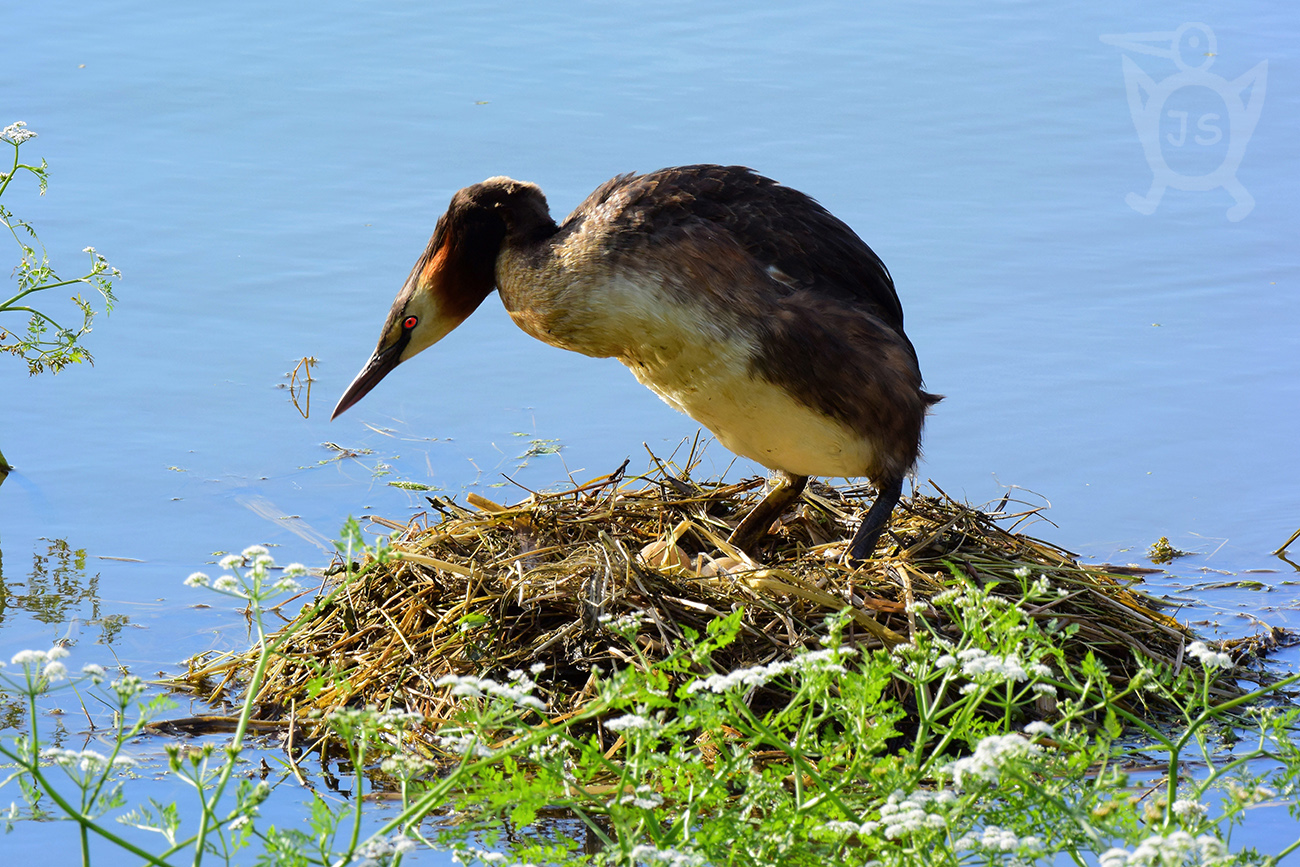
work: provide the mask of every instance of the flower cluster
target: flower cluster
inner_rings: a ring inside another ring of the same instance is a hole
[[[990,735],[980,741],[972,755],[958,759],[948,765],[946,770],[952,774],[955,786],[960,789],[967,777],[994,783],[998,781],[1002,767],[1010,761],[1041,753],[1042,748],[1017,734]]]
[[[436,767],[436,763],[422,758],[404,753],[396,753],[383,759],[380,765],[381,771],[397,778],[408,780],[420,777],[433,771]]]
[[[817,838],[849,837],[855,835],[863,837],[868,837],[876,832],[879,827],[879,822],[871,821],[862,823],[842,820],[835,820],[820,824],[810,829],[810,836]]]
[[[627,714],[604,723],[605,728],[613,732],[643,731],[653,734],[659,732],[662,728],[662,721],[639,714]]]
[[[1004,852],[1009,853],[1014,852],[1024,856],[1032,856],[1043,851],[1044,845],[1041,839],[1035,836],[1018,837],[1013,831],[990,824],[978,832],[972,831],[960,838],[953,844],[956,851],[981,850],[992,853]]]
[[[102,754],[88,749],[79,751],[70,749],[49,748],[41,751],[41,756],[54,764],[69,770],[75,769],[83,775],[98,774],[110,766],[117,768],[133,767],[137,764],[135,760],[125,756],[118,756],[110,760]]]
[[[801,654],[790,660],[779,661],[764,665],[741,669],[725,674],[716,674],[689,684],[688,693],[704,690],[722,693],[738,686],[749,688],[762,685],[779,676],[792,672],[810,673],[831,671],[840,672],[846,671],[838,660],[853,653],[852,649],[831,648]]]
[[[1169,867],[1187,865],[1214,865],[1231,863],[1235,860],[1227,852],[1223,843],[1211,835],[1202,835],[1194,838],[1186,831],[1176,831],[1164,836],[1154,835],[1141,842],[1132,853],[1120,848],[1111,848],[1100,856],[1100,867]]]
[[[450,694],[454,696],[476,697],[493,696],[503,698],[512,703],[543,712],[547,709],[545,703],[531,694],[537,685],[528,675],[518,669],[507,673],[510,683],[501,683],[488,678],[471,675],[446,675],[435,682],[436,686],[451,687]]]
[[[948,820],[941,814],[958,800],[952,791],[944,789],[937,792],[920,790],[905,794],[899,790],[891,793],[880,809],[880,821],[884,826],[884,836],[888,839],[896,839],[926,829],[944,829]],[[869,833],[872,829],[868,828],[869,823],[862,828]]]
[[[1174,814],[1185,820],[1196,820],[1208,814],[1208,806],[1195,800],[1187,799],[1177,799],[1172,806]]]
[[[1043,721],[1034,721],[1024,726],[1023,731],[1031,737],[1053,737],[1055,733],[1054,727],[1050,724]]]
[[[433,736],[433,741],[440,747],[450,753],[463,756],[472,754],[475,758],[489,758],[495,753],[481,742],[476,735],[467,733],[466,734]]]
[[[635,791],[625,794],[618,802],[623,805],[631,805],[643,809],[653,809],[663,804],[664,798],[651,786],[645,784],[636,787]]]
[[[56,645],[48,650],[20,650],[11,657],[10,665],[21,667],[27,679],[27,687],[42,691],[55,682],[66,680],[69,675],[69,669],[62,660],[70,656],[70,652],[63,646]],[[100,664],[88,663],[81,668],[81,674],[95,685],[101,684],[105,676],[105,669]],[[0,661],[0,669],[7,667]],[[13,680],[6,675],[6,679]]]
[[[948,654],[940,657],[935,664],[940,669],[954,668],[959,665],[963,675],[979,683],[986,684],[991,683],[1020,682],[1028,679],[1030,674],[1040,677],[1050,677],[1053,671],[1047,666],[1040,663],[1031,664],[1027,666],[1021,661],[1019,654],[1013,653],[1003,656],[992,654],[982,649],[971,647],[958,651],[956,655]]]
[[[1191,643],[1187,648],[1188,654],[1199,660],[1206,670],[1211,670],[1219,668],[1228,669],[1233,668],[1233,661],[1230,655],[1224,652],[1211,651],[1205,643],[1197,641]]]
[[[353,867],[374,867],[391,862],[394,857],[404,855],[414,850],[417,845],[415,841],[402,835],[396,835],[390,838],[377,837],[371,839],[358,848],[352,859],[346,862]]]
[[[284,593],[296,593],[302,590],[302,586],[296,579],[308,574],[307,568],[302,563],[292,563],[283,568],[283,576],[268,587],[269,570],[274,567],[274,560],[263,546],[255,545],[245,549],[239,554],[229,554],[218,560],[218,566],[230,572],[213,579],[204,572],[197,571],[185,578],[184,585],[192,587],[207,587],[224,594],[246,599],[255,595],[268,597]],[[240,568],[247,570],[247,574],[240,576]]]
[[[120,680],[112,682],[110,686],[117,695],[121,703],[125,705],[146,690],[147,686],[141,677],[134,675],[126,675]]]
[[[617,617],[608,613],[601,614],[597,619],[599,623],[607,628],[612,632],[622,635],[634,635],[648,616],[641,612],[631,612]]]
[[[630,853],[631,863],[642,862],[649,864],[662,864],[668,867],[702,867],[706,862],[704,858],[698,854],[681,852],[670,848],[661,849],[650,845],[637,845]]]
[[[22,121],[17,121],[4,128],[0,135],[0,139],[11,143],[14,145],[20,145],[28,140],[37,136],[36,133],[26,128],[26,123]]]

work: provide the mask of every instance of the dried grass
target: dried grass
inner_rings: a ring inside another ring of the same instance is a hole
[[[446,673],[499,675],[540,662],[547,667],[540,687],[555,717],[579,711],[593,695],[593,670],[633,664],[634,650],[603,620],[636,613],[644,619],[636,642],[653,659],[715,618],[743,606],[743,626],[738,640],[714,657],[717,667],[765,664],[817,646],[827,614],[847,608],[852,616],[849,639],[868,649],[907,641],[917,628],[915,609],[954,584],[953,569],[1009,598],[1020,598],[1019,568],[1047,578],[1057,594],[1044,604],[1023,606],[1030,617],[1078,625],[1064,651],[1074,663],[1091,650],[1121,683],[1136,673],[1135,653],[1172,667],[1180,666],[1189,628],[1156,610],[1158,603],[1131,588],[1137,578],[1088,564],[1051,544],[1014,531],[1038,514],[1035,508],[1007,514],[1008,499],[989,513],[957,502],[940,491],[903,500],[872,561],[855,569],[843,563],[844,542],[869,504],[866,487],[833,488],[813,483],[752,558],[728,545],[725,537],[761,494],[762,479],[726,484],[691,479],[694,456],[683,467],[657,461],[647,474],[625,479],[623,470],[552,493],[531,493],[521,502],[505,506],[470,493],[465,506],[444,498],[429,498],[436,515],[401,525],[373,517],[380,526],[400,531],[392,546],[400,557],[373,570],[320,612],[312,612],[274,659],[257,699],[262,719],[360,704],[406,707],[438,720],[449,718],[456,702],[434,683]],[[194,658],[185,681],[215,701],[250,671],[257,654]],[[924,617],[957,639],[960,627],[933,608]],[[1220,682],[1222,695],[1233,695],[1231,682]]]

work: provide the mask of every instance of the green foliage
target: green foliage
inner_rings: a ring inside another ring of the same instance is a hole
[[[324,719],[361,782],[367,776],[396,794],[394,813],[370,836],[361,834],[367,800],[338,803],[316,794],[307,801],[306,827],[278,828],[261,821],[259,804],[303,790],[249,780],[231,786],[257,690],[284,634],[269,635],[262,618],[273,596],[296,591],[297,564],[277,578],[264,548],[222,558],[223,576],[192,575],[185,583],[224,594],[247,606],[261,653],[230,743],[168,748],[168,772],[194,790],[194,806],[152,803],[124,813],[122,746],[164,707],[137,699],[144,685],[130,676],[103,687],[103,670],[84,669],[81,679],[99,683],[117,719],[111,754],[42,749],[34,735],[0,743],[23,795],[7,822],[69,817],[87,841],[92,834],[155,866],[203,859],[271,865],[396,864],[416,845],[455,850],[464,864],[649,865],[854,865],[1098,863],[1104,867],[1156,864],[1275,864],[1300,847],[1300,839],[1269,855],[1233,843],[1248,808],[1285,797],[1295,817],[1300,749],[1293,740],[1298,710],[1269,702],[1300,675],[1214,707],[1208,685],[1229,663],[1198,641],[1187,648],[1189,663],[1177,672],[1148,666],[1121,691],[1095,658],[1071,669],[1057,648],[1064,627],[1045,628],[968,580],[933,601],[969,627],[957,642],[928,626],[927,608],[915,610],[917,631],[908,646],[864,652],[842,642],[846,617],[828,618],[821,647],[793,659],[731,671],[716,671],[712,660],[739,634],[740,612],[717,618],[660,662],[638,654],[594,680],[595,699],[576,715],[553,718],[535,693],[546,666],[499,676],[449,675],[432,684],[458,699],[458,711],[431,734],[422,716],[395,708],[345,708]],[[36,696],[73,683],[57,649],[19,654],[0,677],[27,699],[35,728]],[[338,544],[347,568],[343,583],[315,604],[328,605],[388,550],[368,547],[352,521]],[[162,849],[150,853],[115,834],[107,818],[161,835]],[[628,615],[601,623],[635,648],[643,623]],[[1155,700],[1174,712],[1160,725],[1135,710]],[[1021,590],[1031,603],[1047,591],[1026,574]],[[1137,757],[1162,769],[1139,776],[1123,770]],[[909,707],[894,699],[902,682]],[[454,824],[433,818],[451,809]]]
[[[105,313],[111,313],[115,299],[112,283],[121,273],[91,246],[83,250],[90,258],[90,267],[83,275],[69,279],[61,278],[50,264],[48,253],[30,224],[19,219],[0,203],[0,226],[7,230],[19,247],[20,259],[12,274],[17,282],[17,291],[6,300],[0,301],[0,313],[24,313],[29,315],[25,328],[11,331],[0,324],[0,350],[22,358],[28,365],[29,374],[34,375],[46,370],[57,373],[70,364],[94,361],[79,339],[90,332],[96,312],[90,302],[78,292],[69,297],[80,320],[63,325],[49,314],[31,306],[31,297],[38,293],[84,285],[97,291],[103,300]],[[49,168],[43,159],[38,166],[19,162],[22,144],[36,136],[19,121],[0,132],[0,141],[13,147],[13,160],[9,171],[0,173],[0,198],[20,171],[25,172],[37,179],[40,195],[46,194]]]

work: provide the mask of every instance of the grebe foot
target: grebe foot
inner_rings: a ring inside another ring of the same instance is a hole
[[[761,501],[753,507],[731,534],[728,540],[731,545],[749,553],[753,553],[754,547],[768,532],[773,522],[797,500],[802,493],[808,480],[808,476],[795,476],[779,470],[773,477],[775,483]]]

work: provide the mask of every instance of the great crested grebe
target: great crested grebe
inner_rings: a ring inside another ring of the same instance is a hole
[[[372,357],[339,400],[332,419],[356,403],[394,368],[452,332],[496,288],[508,313],[525,332],[549,344],[595,357],[615,357],[667,403],[704,425],[730,450],[783,474],[785,479],[740,525],[731,539],[742,549],[760,537],[811,476],[869,477],[879,493],[850,544],[849,556],[860,562],[871,554],[917,458],[926,408],[941,398],[923,391],[916,353],[903,328],[903,312],[888,270],[866,242],[809,196],[739,166],[695,165],[615,177],[598,188],[558,226],[541,191],[536,185],[499,176],[457,191],[395,300]]]

